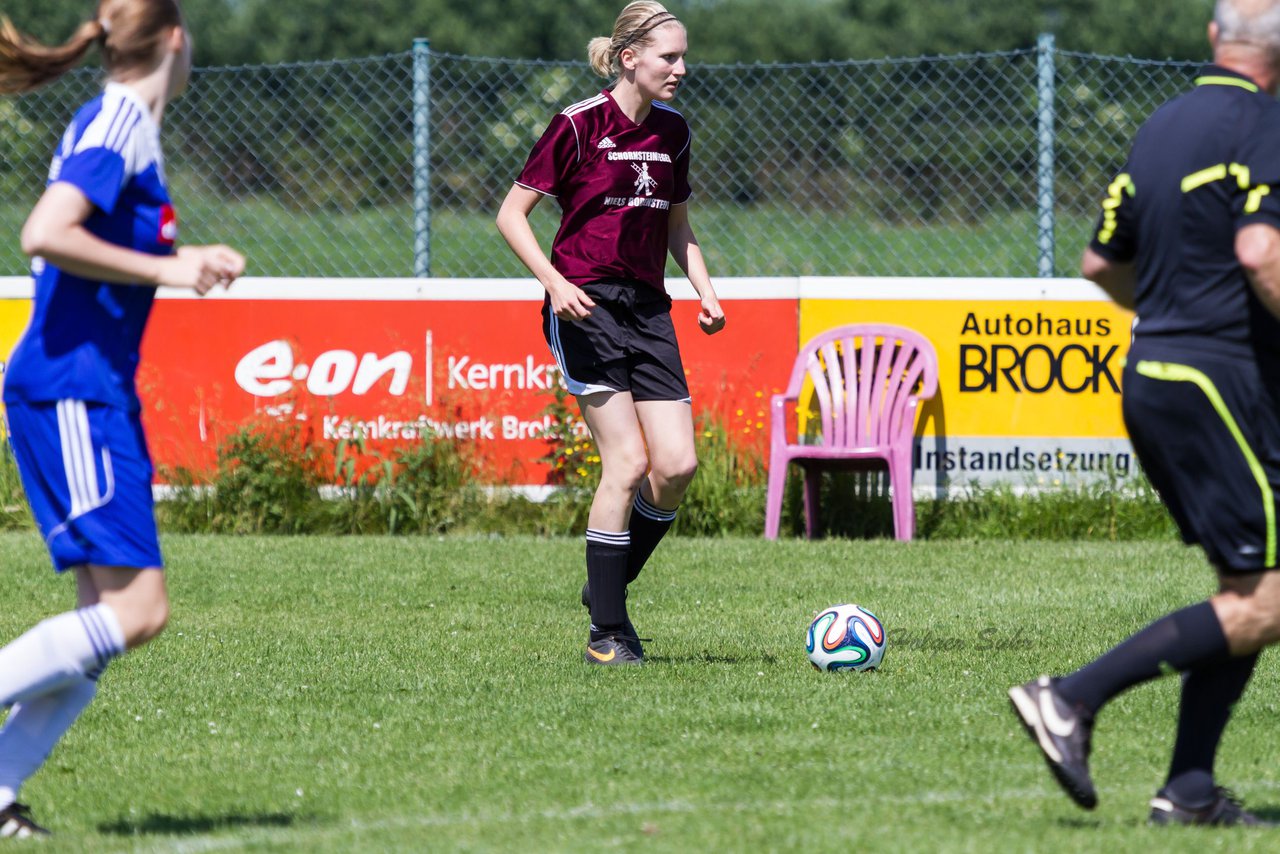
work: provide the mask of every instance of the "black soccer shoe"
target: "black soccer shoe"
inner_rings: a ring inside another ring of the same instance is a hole
[[[635,656],[642,659],[644,655],[642,641],[628,616],[623,623],[622,631],[618,634],[627,645]],[[581,604],[588,609],[590,608],[589,583],[584,583],[581,592]]]
[[[1240,801],[1230,790],[1220,786],[1214,788],[1214,797],[1208,804],[1198,807],[1183,806],[1170,799],[1163,788],[1150,802],[1151,809],[1148,821],[1150,825],[1247,826],[1276,827],[1280,825],[1273,821],[1265,820],[1245,810]]]
[[[584,660],[589,664],[605,666],[638,665],[643,664],[643,657],[635,654],[622,636],[616,633],[612,633],[589,643],[584,654]]]
[[[1093,809],[1098,801],[1088,768],[1093,721],[1081,711],[1070,709],[1054,690],[1054,680],[1045,675],[1037,679],[1012,688],[1008,692],[1014,709],[1028,734],[1037,745],[1058,782],[1075,803],[1085,809]]]
[[[0,838],[9,838],[20,839],[50,835],[49,831],[35,822],[30,815],[30,808],[23,804],[14,802],[0,811]]]

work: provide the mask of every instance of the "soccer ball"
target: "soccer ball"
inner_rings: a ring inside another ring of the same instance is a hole
[[[869,611],[856,604],[841,604],[824,609],[812,622],[807,631],[806,649],[810,661],[816,669],[825,671],[844,670],[866,671],[878,668],[883,658],[886,645],[885,631],[879,619]]]

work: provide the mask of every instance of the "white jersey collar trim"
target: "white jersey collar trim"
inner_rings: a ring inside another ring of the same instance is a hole
[[[155,123],[151,108],[134,88],[126,84],[108,80],[104,88],[104,94],[123,98],[138,107],[144,117],[144,121],[154,127]]]

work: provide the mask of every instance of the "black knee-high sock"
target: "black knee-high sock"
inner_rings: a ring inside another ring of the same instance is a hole
[[[1128,688],[1156,677],[1166,668],[1178,672],[1193,669],[1227,654],[1228,647],[1221,625],[1211,604],[1206,601],[1169,614],[1136,633],[1094,661],[1057,682],[1057,690],[1065,700],[1079,705],[1093,715],[1109,700]]]
[[[676,510],[661,510],[643,497],[643,488],[637,491],[630,519],[629,528],[631,548],[627,569],[627,584],[636,579],[658,544],[670,529],[676,516]]]
[[[1253,673],[1258,657],[1258,652],[1247,656],[1227,657],[1187,671],[1183,677],[1177,736],[1164,793],[1180,804],[1196,806],[1209,802],[1214,796],[1213,766],[1219,742],[1233,711]]]
[[[586,533],[586,558],[593,640],[621,628],[627,619],[625,596],[628,558],[630,550],[629,532],[610,532],[588,529]]]

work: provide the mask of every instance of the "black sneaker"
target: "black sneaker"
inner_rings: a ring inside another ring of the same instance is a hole
[[[584,655],[585,661],[590,664],[610,666],[623,665],[640,665],[643,661],[642,656],[636,655],[622,637],[615,633],[606,635],[598,640],[591,641],[586,648]]]
[[[1093,809],[1097,803],[1096,791],[1090,777],[1087,763],[1091,747],[1092,720],[1080,711],[1070,709],[1054,690],[1054,681],[1046,675],[1012,688],[1008,692],[1014,709],[1028,734],[1040,749],[1052,773],[1069,796],[1083,809]]]
[[[0,838],[14,838],[21,839],[36,836],[46,836],[51,835],[49,831],[36,823],[30,816],[30,808],[23,804],[14,802],[0,811]]]
[[[1162,788],[1150,802],[1149,825],[1249,826],[1280,827],[1276,822],[1265,820],[1245,810],[1240,801],[1230,790],[1220,786],[1214,788],[1214,798],[1207,804],[1200,807],[1189,807],[1178,804],[1168,797]]]
[[[625,620],[620,635],[635,656],[642,659],[644,654],[642,640],[628,616]],[[584,582],[581,592],[581,603],[586,608],[590,610],[589,584]]]

